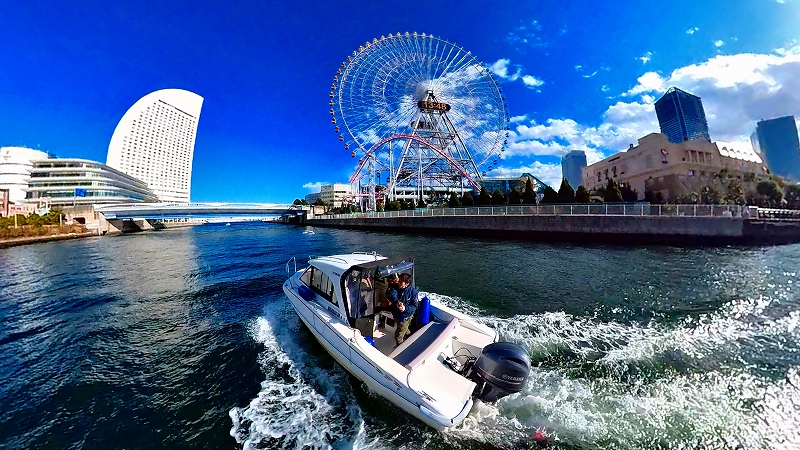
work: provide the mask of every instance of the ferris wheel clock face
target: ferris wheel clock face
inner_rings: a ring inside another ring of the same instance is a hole
[[[396,188],[443,187],[468,184],[477,187],[477,181],[498,164],[508,136],[508,111],[502,92],[490,71],[466,50],[446,40],[422,33],[398,34],[373,39],[348,56],[336,73],[331,88],[329,105],[333,127],[344,147],[359,162],[350,183],[369,182]]]

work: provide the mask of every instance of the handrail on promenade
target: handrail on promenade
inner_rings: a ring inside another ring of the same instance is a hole
[[[709,217],[732,218],[750,218],[752,213],[749,207],[736,205],[682,205],[638,203],[625,204],[619,203],[613,204],[570,204],[466,207],[456,208],[438,208],[377,212],[338,214],[315,215],[314,219],[337,219],[415,217],[491,216],[635,216],[658,217]]]

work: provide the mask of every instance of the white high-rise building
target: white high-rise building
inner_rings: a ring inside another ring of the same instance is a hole
[[[106,164],[111,167],[145,182],[162,202],[179,203],[189,203],[190,199],[192,164],[196,133],[203,100],[199,95],[185,90],[175,89],[165,89],[148,94],[136,102],[124,115],[115,129],[109,145]]]

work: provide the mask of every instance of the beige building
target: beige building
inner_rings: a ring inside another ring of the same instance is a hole
[[[336,208],[341,207],[343,203],[348,200],[352,200],[352,193],[350,184],[338,183],[328,185],[322,185],[320,188],[320,198],[327,204],[331,205]]]
[[[618,153],[582,169],[583,186],[590,191],[605,187],[610,177],[618,184],[627,183],[638,192],[640,200],[644,197],[645,191],[660,192],[665,200],[681,194],[683,190],[703,185],[705,179],[711,180],[725,167],[729,172],[739,174],[752,172],[758,174],[767,172],[762,161],[754,154],[739,152],[725,147],[719,148],[717,144],[701,138],[678,143],[670,143],[666,135],[659,133],[652,133],[639,139],[637,147],[632,145],[627,151]]]

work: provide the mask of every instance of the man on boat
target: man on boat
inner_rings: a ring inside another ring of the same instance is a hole
[[[390,285],[386,295],[387,300],[391,303],[391,311],[394,318],[397,323],[395,336],[396,344],[401,344],[410,332],[409,328],[415,311],[418,305],[418,295],[417,291],[411,284],[411,275],[405,273],[400,275],[397,284]]]

